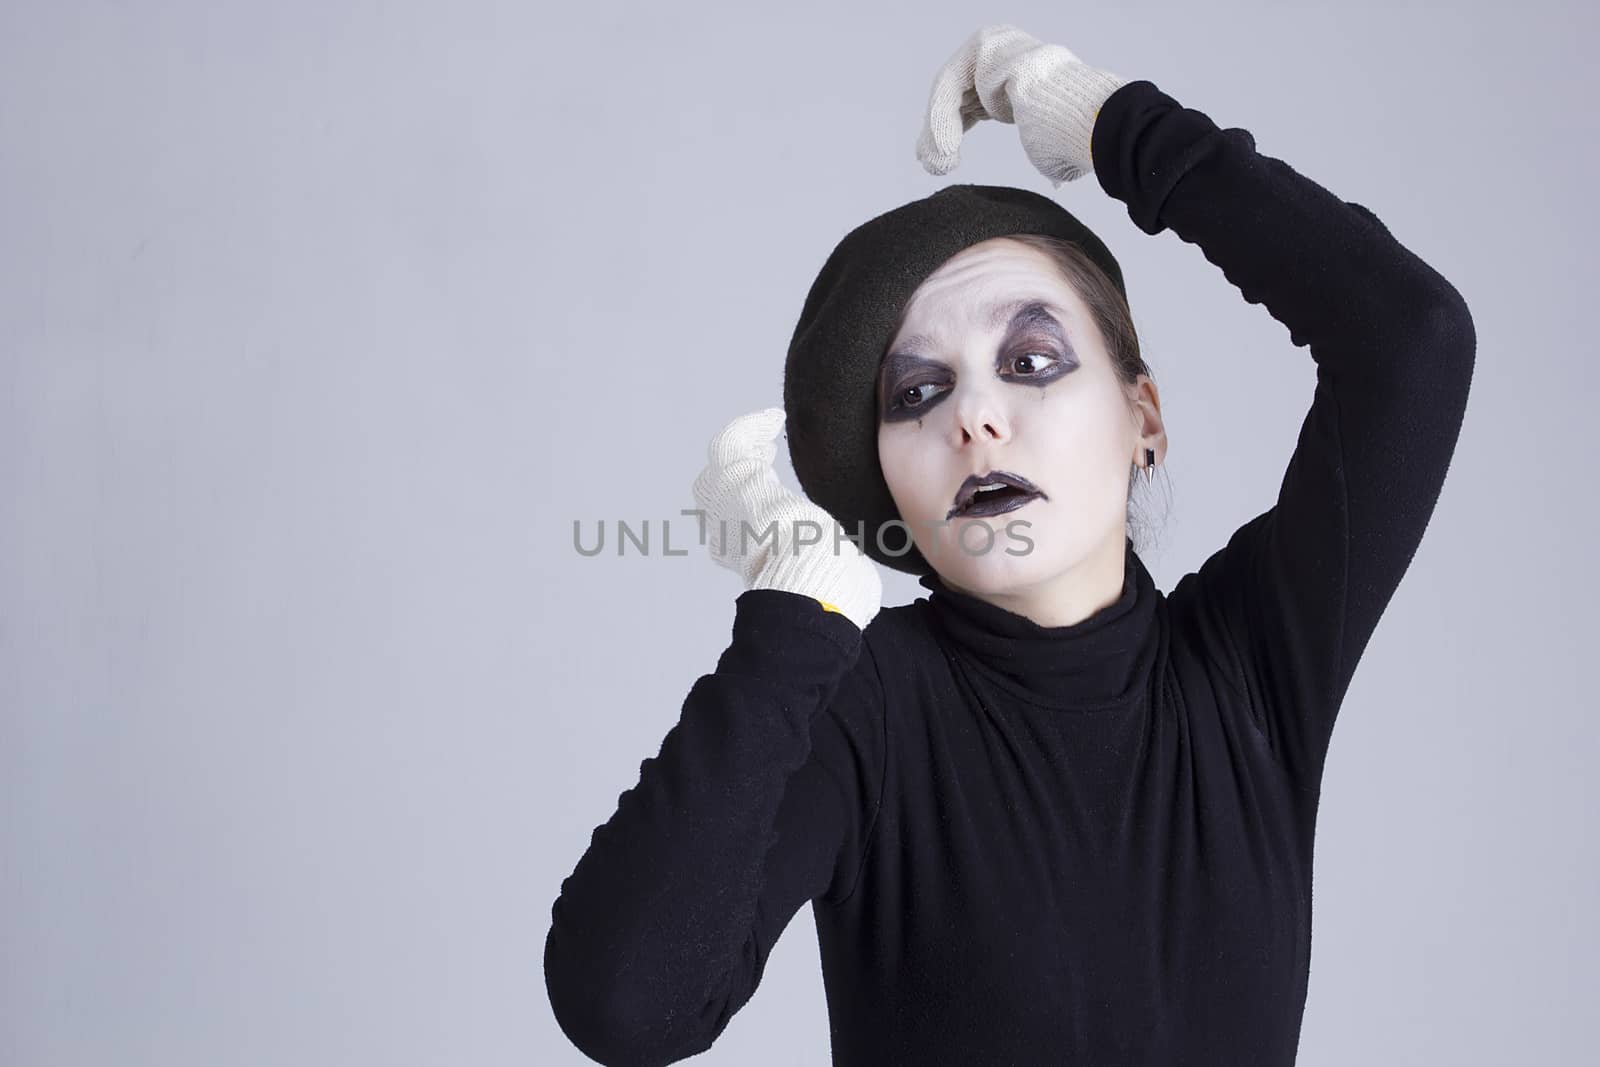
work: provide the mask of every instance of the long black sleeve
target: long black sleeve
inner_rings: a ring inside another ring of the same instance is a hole
[[[1295,779],[1307,789],[1319,782],[1333,721],[1367,641],[1407,569],[1434,510],[1462,423],[1474,365],[1475,328],[1463,298],[1450,283],[1398,242],[1370,210],[1342,200],[1278,159],[1259,153],[1248,130],[1219,128],[1202,112],[1184,107],[1146,81],[1124,86],[1107,101],[1096,122],[1092,147],[1097,177],[1107,193],[1126,202],[1131,220],[1150,235],[1168,229],[1200,249],[1244,295],[1289,328],[1292,344],[1309,347],[1318,374],[1314,395],[1274,506],[1242,526],[1199,570],[1200,595],[1213,603],[1238,656],[1259,727]]]
[[[755,991],[773,945],[801,904],[820,896],[836,900],[850,895],[880,795],[883,743],[882,692],[870,654],[856,625],[808,597],[777,590],[750,590],[737,597],[732,639],[713,672],[697,679],[657,756],[641,763],[639,784],[620,795],[616,814],[595,830],[590,846],[560,890],[545,948],[546,985],[557,1020],[573,1044],[592,1058],[607,1065],[666,1065],[706,1050]]]

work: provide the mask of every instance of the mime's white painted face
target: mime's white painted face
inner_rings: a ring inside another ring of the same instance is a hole
[[[1021,243],[998,237],[963,249],[922,282],[908,303],[902,327],[887,350],[879,378],[879,458],[888,488],[918,548],[947,584],[1049,625],[1067,625],[1114,601],[1121,588],[1129,477],[1151,435],[1150,409],[1130,411],[1130,400],[1145,388],[1154,400],[1154,384],[1141,375],[1139,391],[1121,384],[1087,307],[1045,253]],[[958,491],[969,474],[1006,471],[1030,481],[1043,494],[1008,512],[984,516],[950,516]],[[1165,443],[1156,406],[1154,426],[1158,458]]]

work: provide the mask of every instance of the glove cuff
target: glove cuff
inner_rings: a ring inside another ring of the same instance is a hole
[[[1043,80],[1037,85],[1037,91],[1044,102],[1043,123],[1059,141],[1066,161],[1059,172],[1048,175],[1056,185],[1079,178],[1092,171],[1091,140],[1097,116],[1106,100],[1128,80],[1116,74],[1078,62],[1064,67],[1056,77]]]
[[[820,544],[804,546],[798,555],[786,544],[781,551],[772,553],[752,579],[749,587],[753,589],[778,589],[808,596],[833,606],[863,630],[880,609],[882,594],[881,579],[874,564],[849,543],[844,543],[836,556],[832,545],[826,540]]]

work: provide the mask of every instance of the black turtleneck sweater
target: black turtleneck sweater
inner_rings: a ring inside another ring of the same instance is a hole
[[[1128,542],[1121,598],[1077,625],[1049,628],[923,578],[931,596],[880,612],[865,631],[800,594],[757,589],[738,596],[730,646],[690,690],[679,719],[561,887],[545,949],[546,984],[558,1023],[580,1050],[606,1065],[668,1064],[706,1050],[755,991],[771,948],[802,904],[811,901],[820,945],[835,1064],[1285,1065],[1294,1062],[1308,981],[1314,825],[1329,734],[1356,665],[1427,527],[1454,449],[1472,377],[1476,334],[1462,296],[1363,207],[1341,199],[1155,87],[1140,80],[1121,87],[1104,105],[1092,134],[1096,177],[1146,234],[1170,230],[1199,249],[1251,303],[1261,303],[1315,359],[1318,383],[1275,502],[1163,595]]]

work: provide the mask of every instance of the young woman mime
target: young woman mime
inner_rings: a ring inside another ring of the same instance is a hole
[[[741,575],[729,647],[690,690],[679,719],[560,888],[543,960],[554,1015],[576,1047],[603,1064],[669,1064],[708,1049],[756,989],[772,946],[800,907],[811,901],[820,944],[835,1064],[1286,1065],[1296,1058],[1311,952],[1313,832],[1329,735],[1356,665],[1430,521],[1458,437],[1474,365],[1475,331],[1463,297],[1362,206],[1345,201],[1146,81],[1126,81],[1007,25],[977,32],[938,74],[918,155],[932,174],[953,169],[962,132],[984,117],[1016,124],[1030,161],[1057,186],[1091,173],[1145,234],[1169,230],[1193,245],[1316,360],[1317,386],[1275,501],[1166,594],[1155,588],[1128,535],[1128,492],[1167,451],[1158,395],[1137,350],[1121,273],[1106,246],[1050,197],[1013,188],[954,185],[866,222],[839,243],[807,296],[786,362],[783,407],[743,416],[718,434],[695,486],[713,558]],[[930,596],[880,611],[879,564],[919,575]],[[781,486],[771,465],[784,427],[803,497]]]

